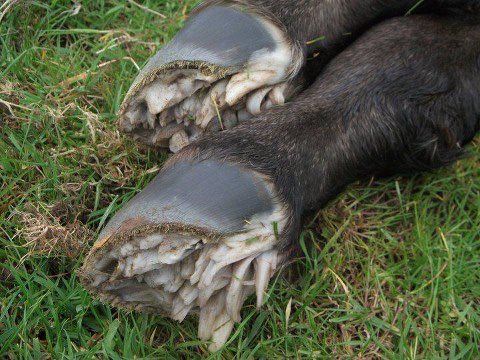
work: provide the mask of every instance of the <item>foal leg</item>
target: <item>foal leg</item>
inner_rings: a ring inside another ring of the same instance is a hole
[[[80,274],[83,283],[94,295],[117,306],[157,312],[181,321],[188,313],[199,313],[199,337],[212,341],[211,350],[215,350],[227,340],[235,322],[240,320],[240,309],[247,296],[256,292],[259,307],[270,278],[295,245],[300,229],[300,218],[305,210],[320,208],[351,182],[368,175],[432,169],[449,163],[457,157],[479,128],[480,110],[480,24],[478,15],[465,13],[461,16],[431,15],[394,18],[370,30],[328,65],[312,86],[290,103],[271,109],[250,122],[225,132],[213,134],[190,145],[171,158],[157,177],[110,220],[86,260]]]
[[[288,0],[208,0],[193,12],[184,28],[149,61],[135,79],[122,104],[119,116],[120,129],[142,142],[155,147],[166,148],[176,152],[189,143],[203,137],[205,133],[229,129],[276,105],[281,105],[307,87],[330,60],[359,36],[362,32],[383,19],[404,14],[417,5],[419,0],[343,0],[339,1],[319,0],[292,1]],[[438,11],[445,8],[470,4],[473,0],[427,0],[415,11]]]

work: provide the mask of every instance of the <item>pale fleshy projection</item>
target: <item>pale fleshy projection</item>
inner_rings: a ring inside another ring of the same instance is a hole
[[[258,308],[262,305],[267,287],[270,279],[278,268],[280,260],[272,225],[261,222],[252,230],[232,237],[213,242],[191,235],[171,233],[167,234],[155,233],[139,237],[111,250],[92,264],[94,271],[90,270],[90,284],[103,294],[103,298],[115,305],[156,312],[182,322],[189,313],[198,314],[198,335],[200,339],[212,342],[208,349],[215,351],[227,341],[235,323],[241,320],[240,313],[243,303],[249,295],[256,293]]]
[[[138,140],[150,145],[169,149],[175,153],[191,142],[201,137],[205,132],[229,129],[275,105],[281,105],[297,90],[288,82],[298,70],[299,64],[295,62],[296,50],[280,29],[272,23],[255,15],[229,7],[214,6],[203,10],[193,16],[182,31],[152,58],[135,80],[123,103],[120,113],[120,128]]]

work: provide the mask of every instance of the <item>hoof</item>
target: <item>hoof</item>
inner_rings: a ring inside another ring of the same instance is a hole
[[[191,18],[180,32],[150,60],[139,74],[128,92],[120,110],[119,125],[122,131],[130,134],[136,139],[149,145],[169,149],[174,153],[206,132],[228,129],[275,105],[281,104],[294,93],[295,87],[286,82],[298,71],[300,59],[294,46],[279,28],[271,22],[258,16],[233,7],[213,6],[202,10]]]
[[[102,300],[119,307],[156,313],[181,321],[189,314],[199,314],[198,337],[211,343],[209,349],[214,352],[227,341],[235,322],[240,321],[240,311],[244,301],[251,294],[256,293],[258,307],[262,304],[265,291],[271,277],[282,261],[277,235],[283,230],[287,222],[287,211],[278,201],[268,180],[253,172],[232,165],[210,161],[196,162],[179,162],[159,174],[149,185],[122,208],[109,222],[94,245],[79,274],[83,284],[90,292]]]

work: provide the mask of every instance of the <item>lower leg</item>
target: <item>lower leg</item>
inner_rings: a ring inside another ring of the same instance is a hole
[[[425,1],[417,8],[418,0],[344,0],[335,2],[322,0],[303,0],[299,2],[287,0],[208,0],[193,13],[183,29],[150,60],[135,79],[122,104],[119,115],[120,129],[143,143],[177,152],[189,143],[202,137],[205,133],[229,129],[276,105],[281,105],[309,85],[329,61],[368,28],[382,19],[404,14],[413,7],[422,12],[440,11],[453,7],[457,9],[479,9],[474,0],[435,0]]]

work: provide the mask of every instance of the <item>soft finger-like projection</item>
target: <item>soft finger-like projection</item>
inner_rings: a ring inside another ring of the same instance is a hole
[[[286,84],[298,71],[303,58],[280,25],[252,11],[248,12],[232,6],[211,6],[196,12],[180,32],[149,61],[134,81],[121,107],[119,124],[121,129],[144,143],[176,152],[190,142],[199,138],[206,131],[216,131],[230,128],[272,106],[281,104],[294,93],[295,86]]]
[[[282,259],[277,236],[285,225],[288,211],[277,201],[274,190],[266,179],[254,172],[224,163],[203,161],[197,163],[177,162],[160,173],[156,179],[116,214],[104,229],[85,262],[80,275],[85,286],[102,300],[120,307],[157,313],[181,321],[190,313],[198,313],[199,321],[198,335],[202,340],[211,340],[210,350],[215,350],[226,342],[235,322],[241,321],[240,310],[247,296],[256,293],[258,307],[262,304],[265,291],[269,281]]]

